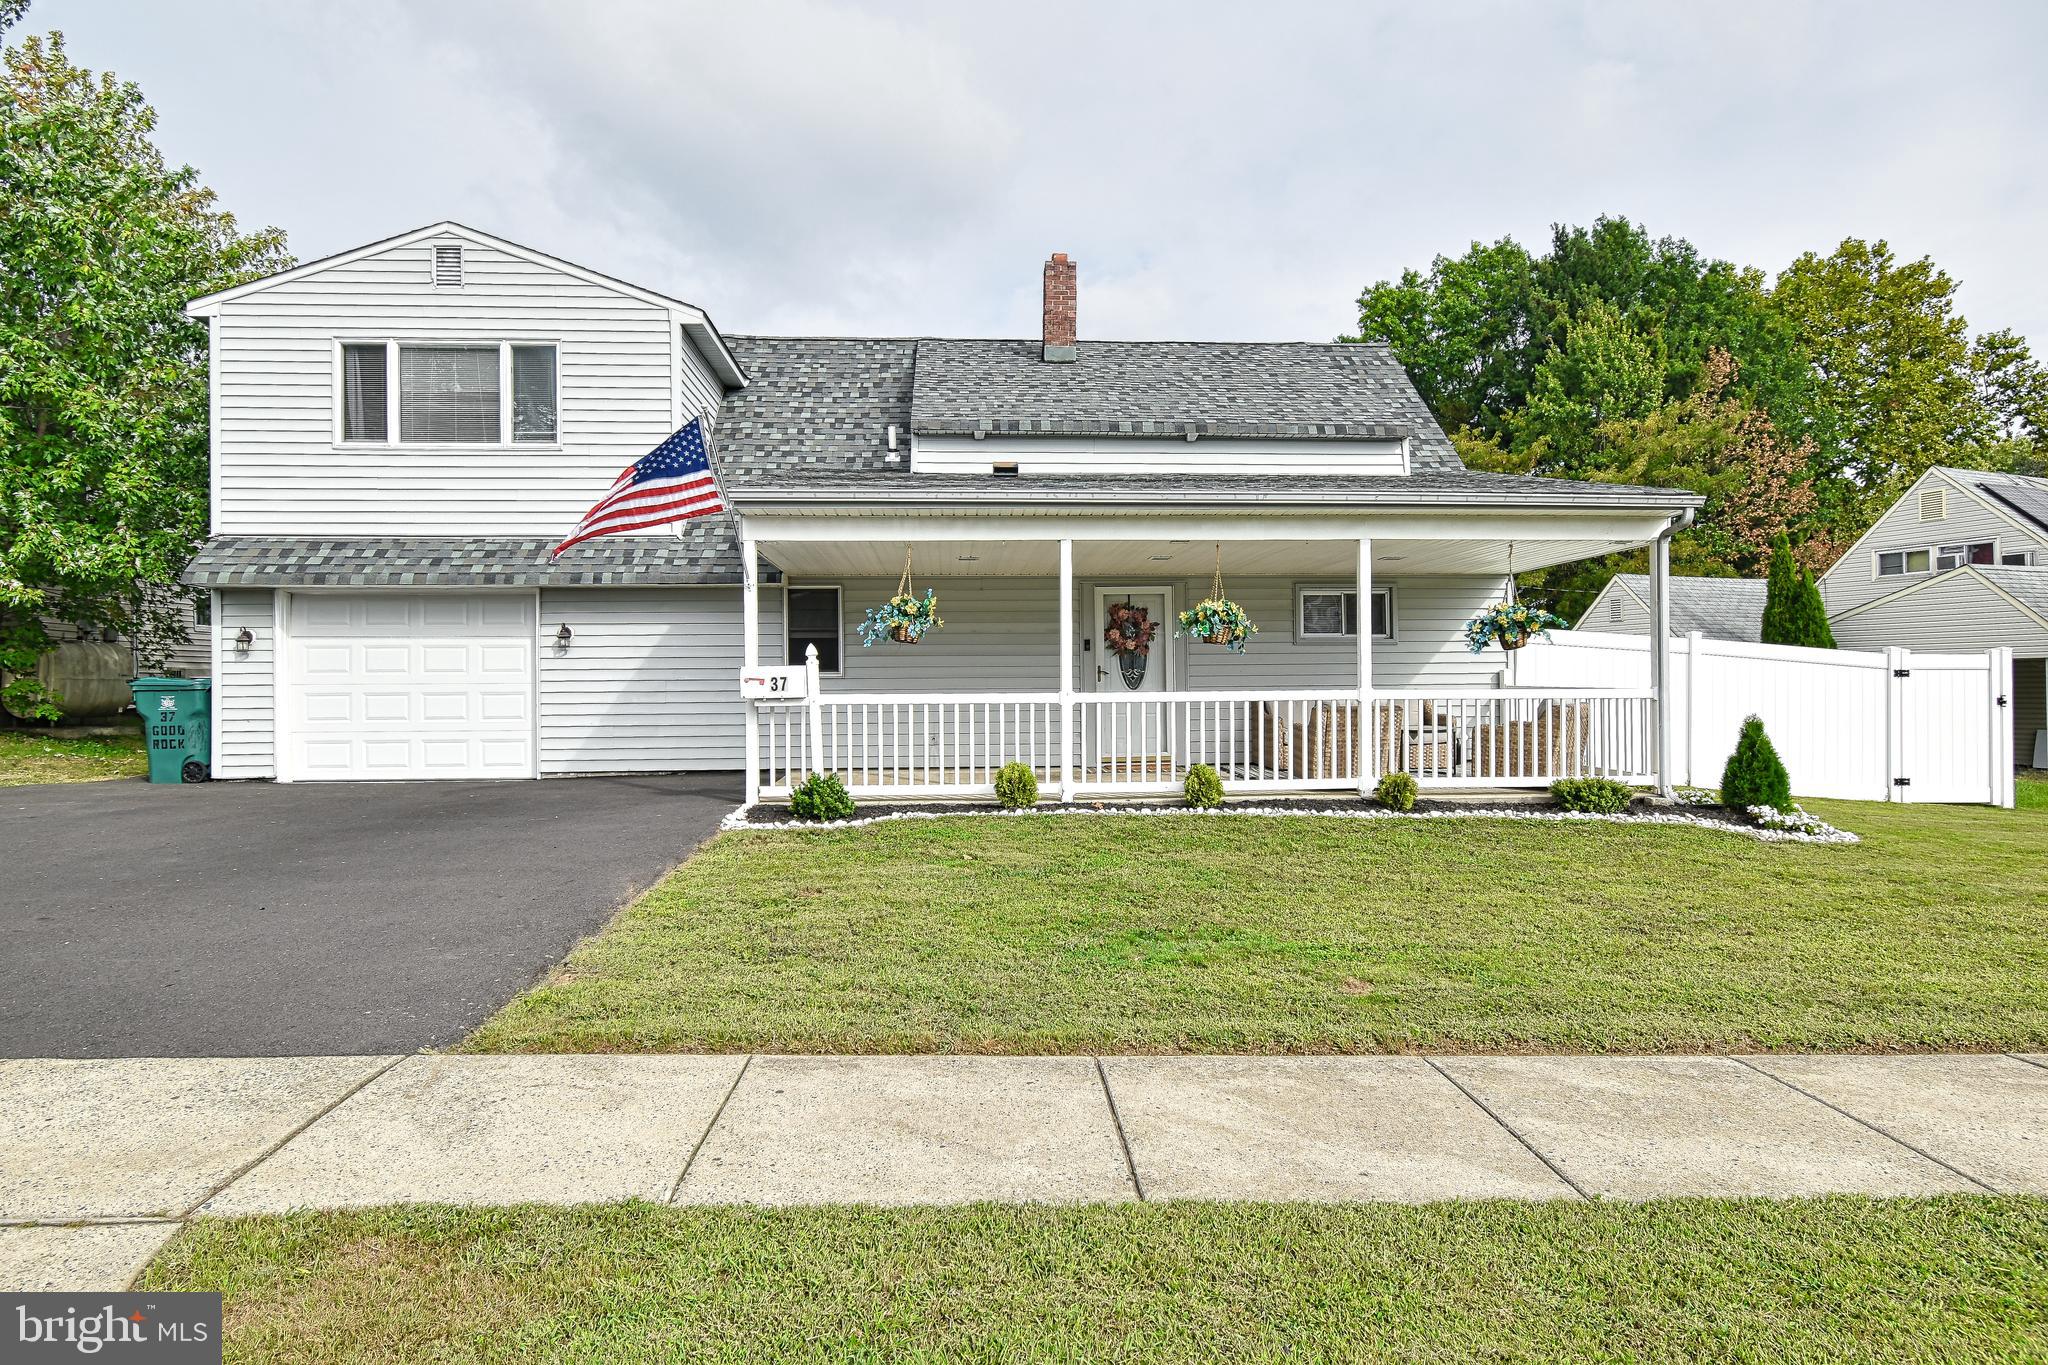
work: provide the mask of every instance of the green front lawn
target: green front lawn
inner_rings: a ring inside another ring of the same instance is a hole
[[[2038,811],[1814,803],[1823,816],[1866,836],[1858,847],[1771,846],[1727,834],[1670,828],[1481,821],[1360,823],[1310,819],[1082,817],[906,821],[844,831],[731,833],[721,836],[465,1042],[475,1051],[690,1050],[885,1052],[1381,1051],[2038,1048],[2048,1045],[2048,823]]]
[[[2048,810],[2048,774],[2021,774],[2015,784],[2016,805],[2018,809]]]
[[[0,729],[0,786],[89,781],[142,776],[147,774],[147,753],[141,733],[105,738],[83,739],[55,738],[33,731]]]
[[[1322,1206],[1210,1204],[1052,1208],[689,1210],[637,1205],[469,1210],[417,1207],[191,1224],[144,1274],[144,1290],[221,1290],[230,1360],[263,1362],[357,1360],[653,1361],[806,1359],[1539,1361],[1900,1361],[2041,1359],[2048,1349],[2048,1200],[1959,1196],[1940,1199]]]

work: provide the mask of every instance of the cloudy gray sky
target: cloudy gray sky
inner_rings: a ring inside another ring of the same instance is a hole
[[[1032,335],[1037,325],[1038,262],[1057,249],[1081,261],[1083,336],[1324,340],[1348,328],[1360,287],[1483,237],[1540,242],[1549,224],[1620,212],[1720,256],[1770,269],[1850,235],[1888,238],[1903,256],[1930,255],[1958,279],[1973,328],[2012,326],[2048,349],[2048,79],[2048,5],[1513,3],[864,4],[769,0],[704,5],[632,0],[349,0],[36,0],[24,29],[64,28],[76,61],[138,81],[160,111],[166,152],[195,166],[247,222],[283,225],[303,259],[451,217],[702,304],[729,330]]]

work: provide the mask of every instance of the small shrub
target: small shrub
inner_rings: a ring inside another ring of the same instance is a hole
[[[1184,785],[1184,797],[1189,806],[1199,808],[1214,808],[1222,806],[1224,793],[1220,775],[1214,767],[1205,763],[1192,766],[1186,777]]]
[[[1753,806],[1767,806],[1781,811],[1789,809],[1792,804],[1788,773],[1766,733],[1761,719],[1753,715],[1745,719],[1737,744],[1724,769],[1721,782],[1721,798],[1724,806],[1744,810]]]
[[[1552,798],[1567,811],[1603,814],[1619,813],[1626,809],[1631,797],[1631,788],[1610,778],[1561,778],[1550,785]]]
[[[801,819],[825,821],[846,819],[855,815],[856,805],[838,775],[831,773],[812,772],[792,792],[789,803],[792,814]]]
[[[1383,775],[1375,789],[1375,797],[1383,805],[1395,811],[1404,812],[1412,811],[1417,801],[1418,788],[1415,778],[1406,772],[1390,772]]]
[[[1035,775],[1029,766],[1020,762],[1011,762],[1004,765],[996,775],[994,786],[997,803],[1006,808],[1015,809],[1034,806],[1038,799],[1038,785]]]

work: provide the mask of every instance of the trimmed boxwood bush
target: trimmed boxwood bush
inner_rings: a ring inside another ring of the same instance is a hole
[[[1554,800],[1568,811],[1604,814],[1619,813],[1626,809],[1631,796],[1631,788],[1613,779],[1592,777],[1559,779],[1551,784],[1550,791]]]
[[[997,803],[1006,808],[1016,809],[1035,805],[1038,799],[1038,785],[1035,775],[1029,766],[1020,762],[1011,762],[1004,765],[996,775],[994,786]]]
[[[1737,744],[1724,769],[1721,781],[1721,801],[1725,807],[1740,809],[1762,805],[1782,811],[1789,809],[1792,801],[1788,773],[1766,733],[1761,719],[1753,714],[1745,720]]]
[[[1184,797],[1189,806],[1199,808],[1215,808],[1222,806],[1224,794],[1221,777],[1215,768],[1202,762],[1190,768],[1184,783]]]
[[[792,814],[801,819],[825,821],[847,819],[855,814],[856,806],[839,776],[832,773],[812,772],[792,792],[789,803]]]
[[[1390,772],[1383,775],[1375,789],[1375,797],[1383,805],[1395,811],[1404,812],[1412,811],[1416,803],[1418,790],[1415,778],[1406,772]]]

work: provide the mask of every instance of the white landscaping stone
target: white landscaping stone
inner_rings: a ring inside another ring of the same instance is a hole
[[[707,1127],[745,1060],[738,1056],[460,1056],[411,1057],[312,1126],[205,1206],[206,1214],[231,1215],[419,1201],[477,1205],[601,1202],[634,1198],[666,1200],[692,1149]]]
[[[683,1203],[817,1204],[823,1203],[946,1204],[983,1200],[1066,1203],[1130,1199],[1135,1196],[1096,1067],[1087,1057],[763,1057],[755,1059],[688,1172],[676,1198]]]
[[[245,1166],[390,1062],[390,1057],[300,1057],[271,1059],[193,1058],[10,1061],[0,1066],[0,1220],[56,1222],[97,1218],[172,1217],[183,1215]]]

